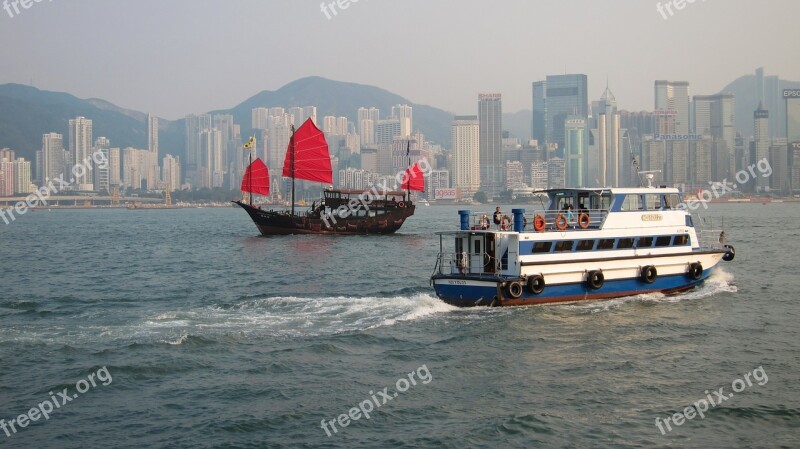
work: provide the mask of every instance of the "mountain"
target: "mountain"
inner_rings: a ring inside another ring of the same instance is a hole
[[[380,88],[366,85],[336,81],[314,76],[300,79],[286,85],[275,91],[262,91],[229,110],[214,111],[210,113],[228,113],[234,116],[234,122],[241,124],[243,136],[251,131],[251,109],[259,107],[293,107],[316,106],[319,122],[325,116],[345,116],[353,123],[357,123],[357,110],[361,107],[375,107],[380,109],[382,118],[390,116],[392,106],[400,104],[408,104],[413,107],[413,129],[422,131],[427,140],[435,142],[449,148],[451,137],[451,125],[453,114],[427,105],[415,104],[400,96]]]
[[[745,75],[733,81],[723,88],[721,92],[729,92],[734,94],[736,99],[736,126],[743,136],[752,136],[754,132],[754,120],[753,115],[758,106],[759,101],[757,85],[757,79],[755,75]],[[800,89],[800,82],[793,81],[779,80],[778,85],[778,93],[773,93],[781,98],[765,98],[765,107],[769,110],[771,104],[780,108],[785,109],[782,96],[782,89]],[[770,110],[770,125],[777,135],[785,135],[785,110],[778,111]]]
[[[518,138],[522,144],[527,144],[528,140],[531,136],[532,118],[532,110],[522,110],[515,113],[503,113],[503,126],[504,130],[509,131],[512,136]]]
[[[113,147],[126,147],[147,148],[147,128],[143,113],[125,110],[105,101],[95,99],[83,100],[66,93],[43,91],[30,86],[15,84],[0,85],[0,148],[7,147],[16,150],[18,156],[24,157],[29,160],[35,160],[35,152],[41,149],[42,134],[53,132],[63,134],[65,147],[68,147],[68,121],[78,116],[83,116],[93,121],[93,137],[105,136],[109,138]],[[167,120],[160,124],[159,143],[164,154],[178,150],[183,153],[183,131]]]

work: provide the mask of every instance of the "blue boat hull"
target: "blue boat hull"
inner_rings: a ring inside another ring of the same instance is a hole
[[[628,279],[606,280],[601,289],[593,290],[585,282],[555,285],[547,285],[542,293],[535,295],[524,288],[522,296],[516,299],[509,298],[504,289],[499,286],[514,279],[438,275],[432,278],[433,286],[438,297],[447,303],[461,307],[488,306],[513,306],[609,299],[657,292],[672,294],[692,289],[699,285],[714,272],[716,266],[703,271],[702,276],[697,280],[690,279],[686,274],[660,276],[650,285],[638,278]]]

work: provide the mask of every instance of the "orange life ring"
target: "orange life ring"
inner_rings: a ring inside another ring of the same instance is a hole
[[[567,229],[568,225],[568,221],[565,215],[561,214],[559,214],[556,219],[555,222],[557,229],[563,231]]]
[[[399,208],[403,208],[405,207],[405,203],[403,201],[399,201],[401,202],[398,202],[397,207]]]
[[[581,213],[578,218],[578,223],[581,229],[587,229],[590,225],[590,219],[589,215],[585,213]]]
[[[506,230],[510,229],[511,225],[511,220],[509,216],[508,215],[504,215],[501,219],[500,225],[500,229],[505,231]]]
[[[544,231],[546,224],[545,218],[542,215],[538,214],[534,217],[534,229],[538,232]]]

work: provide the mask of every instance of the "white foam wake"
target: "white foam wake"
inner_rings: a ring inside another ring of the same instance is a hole
[[[145,333],[167,334],[162,341],[180,345],[186,339],[174,337],[188,334],[204,336],[233,335],[308,336],[335,334],[395,325],[402,322],[419,320],[434,315],[458,310],[429,294],[417,294],[412,296],[382,297],[337,297],[307,298],[291,296],[249,300],[226,306],[216,305],[185,311],[175,311],[163,312],[142,323]]]

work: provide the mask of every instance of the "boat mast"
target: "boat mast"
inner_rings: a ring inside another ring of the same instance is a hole
[[[253,205],[253,199],[252,178],[252,173],[251,168],[249,171],[248,169],[249,187],[249,203],[252,208]],[[250,155],[250,165],[247,167],[251,167],[253,162],[253,153],[251,148]]]
[[[295,128],[293,124],[291,127],[292,134],[290,148],[291,146],[291,177],[292,181],[291,198],[291,215],[294,216],[294,207],[295,185],[295,140],[294,136],[295,132]]]
[[[411,167],[410,148],[410,138],[408,139],[407,146],[408,170],[406,174],[407,178],[407,196],[406,201],[409,202],[410,200],[410,190],[411,178],[410,180],[411,175],[410,171]]]

